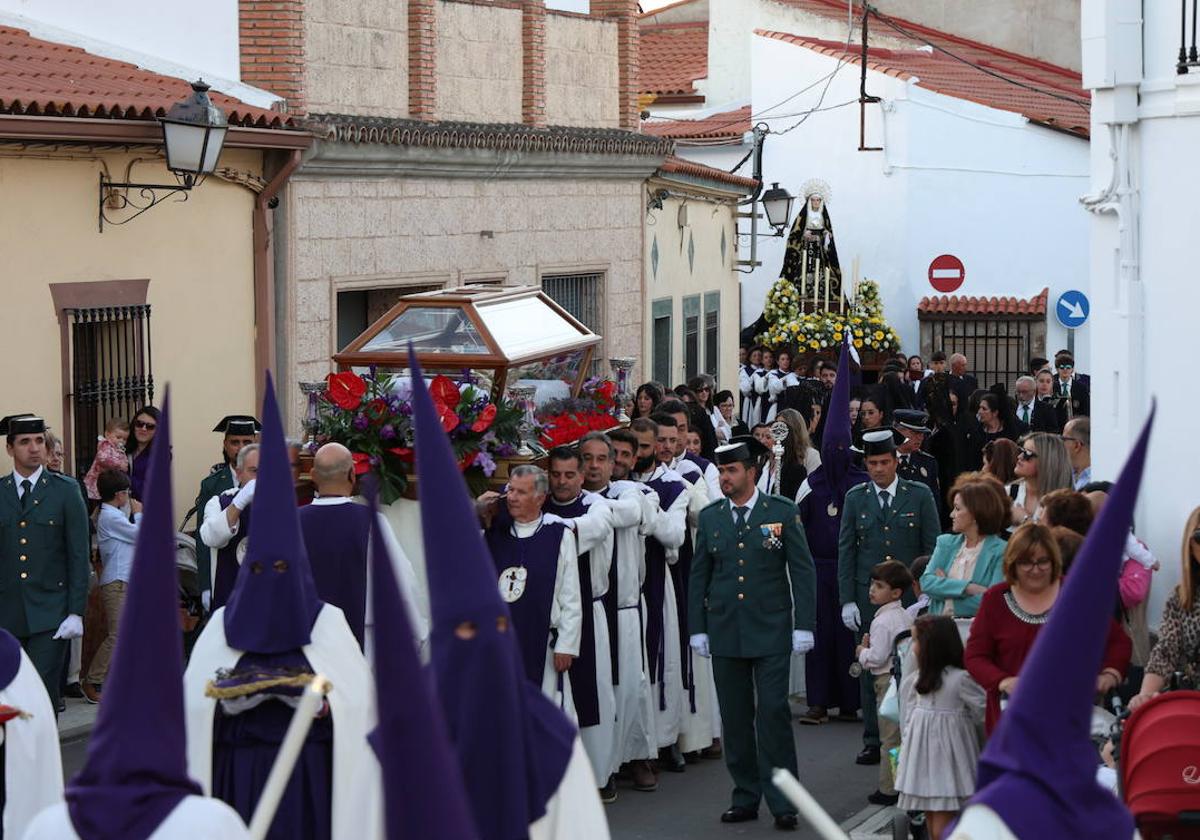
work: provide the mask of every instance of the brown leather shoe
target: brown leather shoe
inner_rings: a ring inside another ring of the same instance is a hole
[[[657,790],[657,779],[650,767],[649,761],[645,760],[635,761],[630,764],[632,770],[634,790],[642,792],[653,792]]]
[[[803,725],[818,725],[828,721],[827,709],[825,707],[811,706],[798,719],[799,723]]]
[[[85,701],[91,704],[100,704],[102,695],[100,687],[90,682],[82,681],[81,688]]]
[[[720,738],[714,740],[711,745],[700,752],[701,756],[706,759],[719,759],[723,757],[723,751]]]

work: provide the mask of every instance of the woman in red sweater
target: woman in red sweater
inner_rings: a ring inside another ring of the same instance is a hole
[[[987,693],[985,728],[989,737],[1000,718],[1000,693],[1010,695],[1017,689],[1019,672],[1060,591],[1062,579],[1062,559],[1057,544],[1048,527],[1030,522],[1018,528],[1009,540],[1003,563],[1005,581],[990,588],[982,597],[979,609],[972,623],[964,657],[966,668],[974,679]],[[1097,679],[1097,693],[1106,693],[1121,682],[1132,652],[1131,641],[1120,624],[1113,620],[1110,624],[1102,670]]]

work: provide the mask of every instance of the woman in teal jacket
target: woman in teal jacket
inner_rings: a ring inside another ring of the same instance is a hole
[[[935,615],[950,615],[960,618],[973,617],[978,609],[981,596],[989,587],[1003,579],[1003,558],[1006,542],[999,536],[1009,524],[1011,516],[1011,499],[998,480],[982,473],[965,473],[958,478],[949,495],[952,504],[951,519],[953,533],[940,535],[925,572],[920,579],[921,590],[930,598],[929,613]]]

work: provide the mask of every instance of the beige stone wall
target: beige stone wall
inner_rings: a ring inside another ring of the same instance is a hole
[[[504,276],[508,284],[537,284],[542,274],[594,271],[606,272],[603,354],[639,356],[642,344],[641,303],[643,184],[637,181],[559,180],[310,179],[295,176],[288,187],[290,282],[289,318],[285,318],[290,362],[285,381],[322,379],[331,369],[336,335],[336,293],[339,288],[391,287],[439,282],[451,285],[482,276]],[[293,417],[301,416],[299,396],[291,397]]]
[[[305,11],[306,53],[306,91],[309,113],[334,113],[404,118],[408,113],[408,9],[406,0],[308,0]]]
[[[546,119],[549,125],[560,125],[616,128],[619,124],[617,23],[613,21],[581,18],[550,13],[546,17],[545,59]]]
[[[210,177],[183,202],[168,200],[128,224],[97,229],[97,175],[101,162],[84,151],[47,160],[0,153],[0,181],[5,199],[0,205],[0,243],[4,245],[3,305],[0,309],[0,354],[4,357],[5,414],[21,411],[39,412],[56,432],[66,427],[59,326],[49,284],[148,279],[147,300],[151,307],[150,330],[155,404],[161,405],[166,385],[171,385],[175,519],[179,521],[195,499],[201,480],[220,455],[220,437],[211,433],[212,426],[225,414],[259,412],[255,402],[252,218],[254,194],[246,188]],[[148,154],[103,153],[107,171],[120,176],[134,156],[144,161],[133,165],[131,181],[170,184],[172,176]],[[228,149],[221,155],[221,165],[258,176],[262,173],[261,153]],[[7,455],[0,453],[0,473],[12,469]]]
[[[460,121],[520,123],[522,119],[522,99],[523,59],[520,10],[457,2],[438,3],[437,14],[438,37],[436,59],[437,117],[443,121]]]
[[[740,321],[739,273],[734,272],[736,232],[733,206],[672,196],[664,201],[662,209],[652,209],[647,213],[644,247],[645,294],[643,316],[646,323],[642,348],[646,378],[653,369],[652,318],[654,301],[671,299],[671,380],[665,384],[672,387],[685,381],[683,298],[699,295],[701,304],[700,371],[713,374],[718,380],[718,390],[737,388],[737,357]],[[720,299],[716,370],[705,370],[704,294],[719,291]],[[651,180],[649,189],[667,188],[677,193],[680,186]],[[680,208],[686,204],[686,225],[680,226]],[[652,263],[657,240],[657,271]],[[695,249],[689,261],[689,242]],[[721,247],[722,233],[725,240],[724,254]]]

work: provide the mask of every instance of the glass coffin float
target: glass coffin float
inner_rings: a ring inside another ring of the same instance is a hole
[[[408,347],[411,342],[427,378],[441,372],[457,379],[464,370],[470,370],[477,385],[490,391],[493,402],[513,387],[533,388],[535,406],[552,400],[577,396],[591,368],[591,359],[601,339],[535,286],[503,287],[470,285],[406,296],[332,359],[341,368],[363,371],[371,366],[404,375],[408,368]]]

